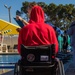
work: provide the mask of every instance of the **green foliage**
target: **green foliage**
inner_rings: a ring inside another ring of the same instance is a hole
[[[30,3],[26,1],[22,3],[21,11],[23,11],[26,15],[27,12],[27,8],[29,4]]]
[[[75,8],[73,4],[67,4],[65,5],[61,4],[57,5],[53,3],[49,4],[50,5],[43,3],[45,2],[38,2],[37,4],[42,7],[44,11],[47,16],[48,19],[46,20],[49,20],[51,22],[56,26],[57,26],[63,30],[69,29],[68,28],[71,22],[75,20]],[[22,3],[21,11],[22,11],[26,14],[27,14],[27,10],[26,10],[29,4],[29,3],[30,2],[26,1]],[[36,3],[35,1],[34,3]]]

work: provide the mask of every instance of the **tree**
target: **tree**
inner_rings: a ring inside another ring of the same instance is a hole
[[[51,23],[60,28],[63,30],[69,29],[68,28],[71,22],[75,20],[75,9],[73,4],[67,4],[65,5],[61,4],[57,5],[53,3],[49,4],[50,5],[43,3],[45,2],[37,2],[38,5],[42,7],[47,17],[47,21],[48,19]],[[30,3],[26,1],[22,3],[21,11],[25,13],[26,15],[25,17],[27,17],[27,11],[28,10],[26,10],[29,4]],[[36,3],[36,2],[35,1],[35,3]]]

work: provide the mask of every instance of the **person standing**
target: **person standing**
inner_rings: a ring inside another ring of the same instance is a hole
[[[63,36],[64,35],[60,34],[58,36],[59,48],[59,52],[63,52]]]
[[[63,40],[63,52],[66,53],[67,53],[68,43],[68,36],[66,31],[64,31]]]
[[[67,29],[67,33],[70,37],[71,41],[69,42],[71,42],[71,46],[73,53],[73,63],[75,68],[75,21],[73,22],[72,22],[68,30]]]
[[[31,11],[34,6],[37,5],[35,2],[30,2],[27,8],[27,12],[29,19],[30,17]],[[20,20],[25,26],[29,24],[29,22],[28,22],[20,16],[18,15],[16,15],[16,20]],[[21,29],[22,28],[19,28],[15,29],[19,32]]]

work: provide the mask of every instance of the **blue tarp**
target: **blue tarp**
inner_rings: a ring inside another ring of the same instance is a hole
[[[45,22],[50,25],[54,28],[55,27],[57,32],[59,33],[57,34],[63,34],[64,32],[59,28],[54,25],[50,22]]]

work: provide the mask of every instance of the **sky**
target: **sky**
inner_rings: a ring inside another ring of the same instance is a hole
[[[75,2],[75,0],[0,0],[0,19],[2,19],[8,21],[9,21],[9,18],[8,9],[3,6],[6,5],[8,6],[6,7],[10,7],[11,6],[10,12],[11,16],[11,21],[13,24],[17,24],[13,18],[16,16],[16,10],[20,10],[20,9],[22,6],[22,2],[28,1],[29,2],[34,2],[32,1],[39,2],[45,2],[47,4],[53,3],[57,5],[61,4],[65,4],[63,5],[68,4],[74,4]]]

